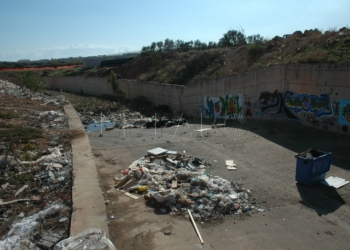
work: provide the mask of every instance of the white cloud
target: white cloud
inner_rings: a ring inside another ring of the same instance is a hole
[[[115,46],[103,44],[87,43],[76,43],[78,44],[56,46],[52,47],[45,47],[30,51],[21,50],[11,51],[0,51],[0,61],[16,61],[20,59],[25,59],[36,60],[41,59],[62,58],[82,56],[106,55],[113,54],[123,53],[132,51],[136,51],[137,49],[131,46]]]

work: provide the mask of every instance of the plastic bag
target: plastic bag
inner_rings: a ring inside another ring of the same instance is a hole
[[[157,202],[162,203],[166,202],[167,201],[168,201],[173,204],[176,204],[176,200],[175,195],[173,192],[169,192],[168,194],[161,194],[160,192],[156,192],[152,190],[150,190],[151,195],[155,198]]]
[[[91,228],[82,232],[75,236],[66,239],[60,242],[55,245],[54,250],[76,250],[80,249],[99,250],[117,250],[116,248],[111,241],[107,238],[106,239],[105,233],[103,230],[92,228]]]

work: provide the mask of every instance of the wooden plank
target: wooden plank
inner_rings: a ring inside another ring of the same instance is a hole
[[[190,218],[194,226],[198,236],[199,236],[199,237],[201,244],[204,244],[204,242],[198,229],[195,222],[189,209],[186,211],[188,211]]]
[[[0,202],[0,206],[5,205],[6,205],[18,202],[25,201],[30,201],[30,199],[16,199],[18,200],[14,200],[5,202]]]
[[[14,196],[16,197],[17,196],[27,188],[28,188],[28,185],[25,185],[17,191]]]
[[[139,199],[139,197],[129,193],[130,192],[125,192],[124,194],[129,197],[135,199]]]

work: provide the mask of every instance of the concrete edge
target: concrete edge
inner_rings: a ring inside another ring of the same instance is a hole
[[[100,185],[96,166],[88,137],[78,115],[72,105],[70,103],[64,106],[64,109],[68,119],[69,128],[72,129],[81,131],[83,136],[71,140],[72,145],[73,167],[72,173],[73,177],[72,194],[73,210],[71,218],[70,236],[76,235],[90,228],[95,228],[100,229],[106,232],[106,237],[109,237],[108,223],[105,204]]]

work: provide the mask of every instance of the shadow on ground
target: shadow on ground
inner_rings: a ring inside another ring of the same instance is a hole
[[[339,194],[335,188],[327,186],[323,184],[319,183],[312,186],[306,186],[302,184],[297,183],[297,188],[302,200],[301,199],[300,203],[316,211],[319,216],[326,215],[335,211],[345,204],[345,202]]]
[[[247,130],[294,152],[297,154],[305,151],[311,147],[324,152],[332,152],[332,164],[346,170],[350,170],[350,157],[348,157],[350,150],[350,134],[346,135],[319,129],[312,127],[308,127],[295,123],[286,121],[266,120],[261,120],[249,118],[246,126],[237,121],[231,122],[228,125],[233,128]],[[208,119],[202,122],[207,126],[213,124],[212,120]],[[224,119],[220,120],[217,120],[217,123],[224,123]],[[194,122],[198,122],[197,118]]]

